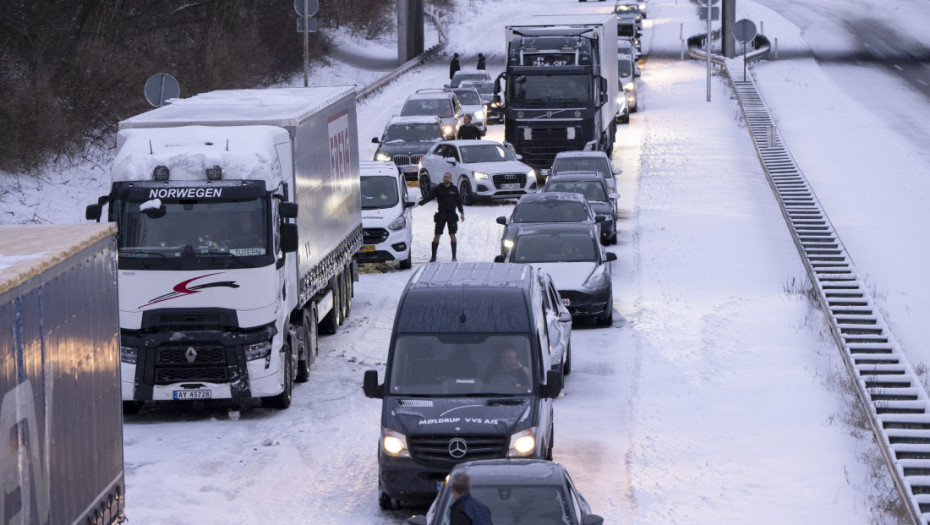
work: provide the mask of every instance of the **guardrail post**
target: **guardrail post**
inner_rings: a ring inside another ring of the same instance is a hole
[[[778,40],[776,36],[774,39],[774,59],[778,60]]]

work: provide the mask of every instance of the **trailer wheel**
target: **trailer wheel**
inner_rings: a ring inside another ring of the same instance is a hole
[[[311,312],[304,308],[303,313],[301,326],[297,333],[298,337],[301,341],[302,351],[299,355],[296,378],[296,382],[305,382],[309,380],[310,367],[314,360],[315,354],[317,350],[317,329],[316,318],[311,306]]]
[[[123,414],[129,415],[133,415],[138,414],[143,406],[144,402],[140,401],[122,401],[122,410]]]
[[[354,282],[352,273],[351,265],[346,267],[345,276],[346,289],[345,300],[345,309],[344,318],[348,318],[351,312],[354,293]]]
[[[293,358],[292,350],[285,342],[284,361],[284,387],[282,392],[278,395],[262,399],[262,404],[268,408],[279,409],[286,409],[291,405],[295,371],[292,364]]]
[[[341,276],[335,276],[330,286],[333,297],[333,303],[331,309],[320,323],[320,333],[330,335],[336,333],[339,325],[341,324],[341,314],[342,310],[341,305]]]

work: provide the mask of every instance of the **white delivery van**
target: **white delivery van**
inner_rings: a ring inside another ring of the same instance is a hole
[[[361,161],[360,166],[363,236],[364,243],[356,255],[356,261],[362,263],[396,261],[400,269],[411,269],[412,217],[410,208],[415,206],[415,201],[409,198],[404,177],[393,162]]]

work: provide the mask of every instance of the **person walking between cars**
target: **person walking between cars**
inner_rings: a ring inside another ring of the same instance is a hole
[[[486,68],[485,57],[482,53],[478,53],[477,58],[478,56],[478,59],[476,69],[481,70],[485,70]]]
[[[434,215],[435,226],[433,239],[431,247],[432,253],[430,262],[435,262],[440,238],[446,225],[448,225],[451,244],[452,261],[456,261],[457,239],[456,241],[457,223],[456,209],[460,212],[462,223],[465,219],[464,211],[458,190],[455,186],[451,184],[452,177],[451,173],[447,172],[443,175],[443,183],[432,187],[428,195],[424,196],[417,204],[422,205],[435,198],[438,210]]]
[[[454,53],[453,57],[450,63],[450,71],[449,75],[451,80],[455,73],[460,70],[459,57],[459,53]]]
[[[476,125],[472,124],[472,115],[466,114],[464,117],[464,124],[459,129],[457,133],[457,139],[481,139],[481,134],[480,129]]]
[[[470,491],[470,477],[465,472],[458,472],[450,479],[454,501],[450,507],[450,525],[493,525],[490,509],[487,505],[471,496]]]

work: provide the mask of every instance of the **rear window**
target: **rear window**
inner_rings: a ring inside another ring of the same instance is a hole
[[[514,211],[512,222],[518,223],[576,222],[581,222],[588,219],[588,215],[583,203],[575,201],[560,201],[529,202],[518,204]]]
[[[424,99],[408,100],[403,107],[401,114],[403,116],[426,115],[436,115],[444,118],[453,116],[453,110],[451,100],[445,99]]]

